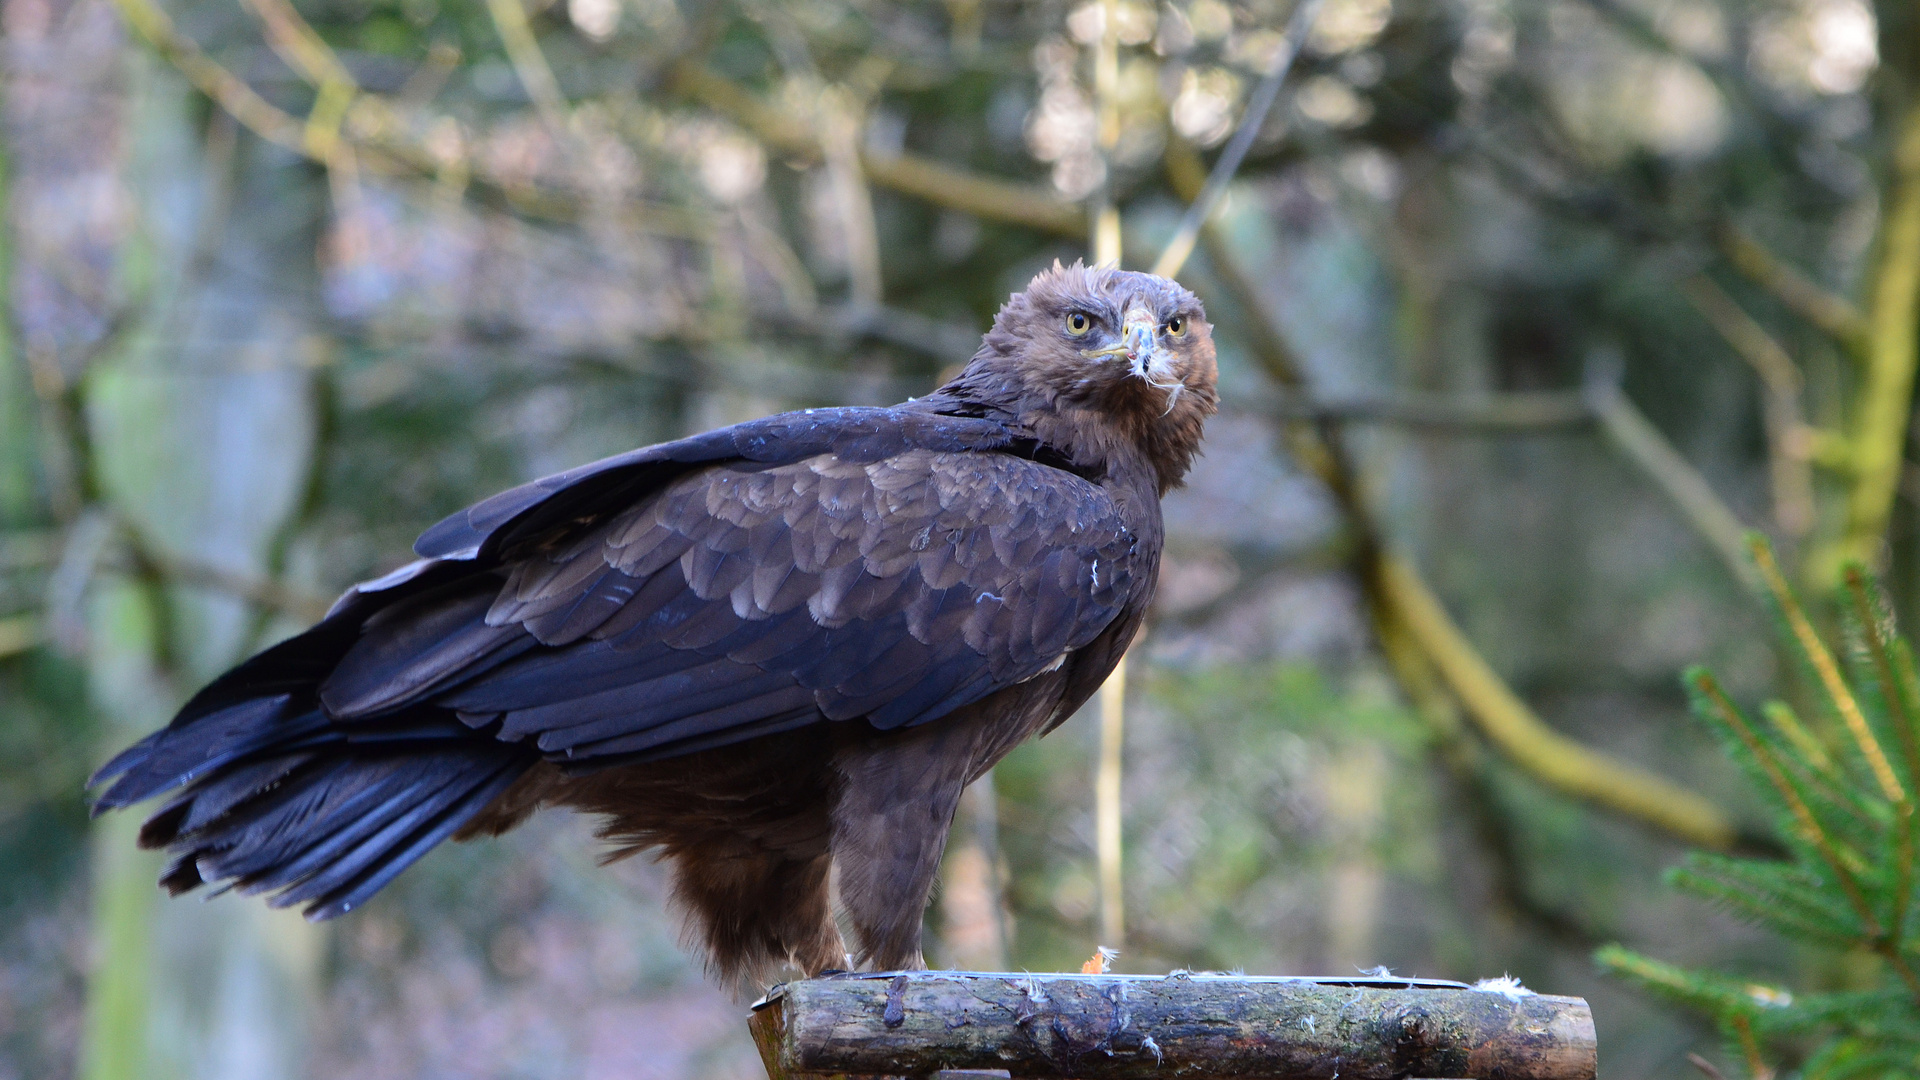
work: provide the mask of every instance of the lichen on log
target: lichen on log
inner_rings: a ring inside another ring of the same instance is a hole
[[[1481,1080],[1594,1080],[1598,1065],[1591,1011],[1581,998],[1470,988],[1463,984],[1399,979],[1319,980],[1176,973],[1167,976],[1007,974],[916,972],[833,976],[785,984],[756,1006],[752,1030],[772,1080],[847,1075],[927,1077],[941,1070],[1006,1070],[1012,1077],[1132,1080],[1153,1077],[1390,1080],[1412,1077],[1472,1077]]]

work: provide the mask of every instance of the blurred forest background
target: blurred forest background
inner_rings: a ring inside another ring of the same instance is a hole
[[[0,340],[0,1078],[755,1077],[743,1016],[679,949],[658,870],[637,860],[598,870],[586,823],[552,814],[503,840],[438,850],[360,913],[321,927],[253,901],[162,902],[130,815],[89,824],[80,785],[109,751],[160,724],[201,681],[315,617],[344,585],[397,566],[424,525],[494,489],[638,445],[795,406],[890,403],[925,391],[969,355],[996,307],[1044,264],[1091,255],[1102,207],[1117,209],[1124,264],[1148,268],[1288,42],[1289,0],[3,0],[6,330]],[[1169,498],[1170,547],[1158,608],[1132,659],[1120,771],[1099,780],[1101,725],[1091,714],[1015,754],[966,800],[929,928],[935,964],[1073,971],[1097,943],[1121,947],[1119,969],[1500,976],[1594,1001],[1607,1075],[1686,1077],[1688,1050],[1720,1055],[1714,1031],[1597,973],[1591,950],[1606,941],[1801,987],[1846,988],[1875,961],[1792,949],[1660,884],[1683,850],[1765,845],[1765,814],[1684,706],[1678,671],[1706,661],[1740,699],[1793,691],[1739,549],[1742,528],[1769,532],[1797,581],[1822,596],[1848,556],[1882,566],[1903,614],[1920,607],[1920,473],[1909,445],[1920,271],[1920,12],[1902,0],[1324,0],[1279,98],[1180,276],[1206,299],[1220,345],[1224,404],[1189,488]],[[1099,795],[1118,777],[1124,844],[1101,861]]]

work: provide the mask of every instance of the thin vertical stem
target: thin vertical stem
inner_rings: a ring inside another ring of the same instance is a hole
[[[1737,1014],[1730,1018],[1748,1068],[1751,1080],[1770,1080],[1775,1073],[1765,1063],[1748,1017]]]
[[[1122,819],[1121,795],[1124,733],[1124,700],[1128,661],[1123,657],[1099,692],[1100,747],[1096,783],[1096,836],[1100,895],[1099,926],[1100,944],[1117,949],[1122,947],[1124,938]]]
[[[1114,0],[1103,0],[1101,7],[1101,36],[1096,49],[1094,68],[1097,117],[1097,142],[1103,166],[1103,178],[1097,190],[1091,217],[1093,261],[1097,264],[1119,264],[1122,256],[1121,218],[1115,199],[1114,152],[1120,137],[1120,117],[1117,97],[1118,79],[1118,3]]]
[[[151,909],[155,893],[152,881],[154,860],[136,848],[137,819],[127,815],[117,815],[96,825],[93,840],[94,909],[91,926],[99,960],[89,976],[85,1028],[80,1049],[81,1080],[138,1080],[148,1074],[148,1018],[152,976]]]
[[[1879,261],[1875,268],[1869,313],[1869,338],[1863,384],[1853,412],[1857,417],[1851,439],[1853,472],[1844,534],[1834,544],[1825,545],[1807,565],[1811,581],[1829,581],[1843,560],[1850,558],[1875,565],[1883,560],[1885,535],[1903,464],[1903,452],[1909,426],[1916,361],[1916,339],[1920,332],[1920,106],[1913,106],[1901,120],[1893,155],[1893,173],[1884,196]]]
[[[1013,947],[1013,927],[1006,900],[1008,877],[1006,858],[1001,848],[998,821],[998,798],[994,769],[989,769],[970,789],[974,799],[975,814],[973,824],[975,839],[987,860],[992,922],[997,942],[996,965],[1005,969]]]
[[[824,86],[819,93],[820,141],[835,205],[845,240],[851,298],[855,304],[870,310],[879,307],[883,298],[880,246],[874,208],[859,157],[860,102],[844,86]]]
[[[1096,851],[1100,899],[1099,916],[1100,944],[1119,950],[1124,941],[1122,778],[1127,664],[1124,654],[1098,693],[1100,729],[1096,785]],[[1105,172],[1091,215],[1093,260],[1096,264],[1119,263],[1121,256],[1121,220],[1114,198],[1112,151],[1119,138],[1119,120],[1116,96],[1118,77],[1118,5],[1116,0],[1103,0],[1101,36],[1095,60],[1095,89],[1100,129],[1098,134]]]

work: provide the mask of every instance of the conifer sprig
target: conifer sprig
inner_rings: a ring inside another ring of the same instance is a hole
[[[1748,545],[1791,654],[1809,675],[1811,725],[1785,701],[1766,701],[1755,724],[1707,670],[1691,668],[1683,680],[1696,713],[1717,735],[1771,809],[1790,859],[1766,860],[1697,854],[1669,874],[1670,883],[1810,947],[1878,956],[1882,964],[1871,988],[1799,994],[1722,973],[1693,971],[1610,945],[1595,955],[1602,967],[1714,1020],[1750,1080],[1772,1080],[1768,1056],[1798,1058],[1795,1071],[1810,1080],[1920,1076],[1920,949],[1914,946],[1920,831],[1913,794],[1920,785],[1920,687],[1911,646],[1899,633],[1884,595],[1865,567],[1845,566],[1839,600],[1844,649],[1830,649],[1791,590],[1764,538],[1751,537]]]

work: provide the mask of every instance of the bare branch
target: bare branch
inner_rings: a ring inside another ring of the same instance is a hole
[[[1717,236],[1719,246],[1733,267],[1802,318],[1829,334],[1858,355],[1865,352],[1870,333],[1866,317],[1851,301],[1827,290],[1770,251],[1756,239],[1733,223],[1722,224]]]
[[[1741,308],[1735,300],[1704,274],[1696,274],[1681,282],[1681,291],[1695,308],[1755,370],[1768,387],[1784,393],[1798,395],[1802,380],[1797,367],[1789,354],[1769,332]]]
[[[1686,1057],[1690,1063],[1709,1080],[1726,1080],[1725,1076],[1718,1067],[1697,1053],[1689,1052]]]
[[[1409,427],[1486,434],[1563,431],[1592,425],[1596,418],[1582,396],[1576,393],[1548,392],[1466,396],[1430,394],[1403,394],[1386,397],[1337,400],[1307,400],[1290,394],[1268,410],[1272,416],[1291,421],[1322,420],[1390,423]]]
[[[236,76],[206,56],[194,42],[177,33],[169,17],[151,0],[115,0],[116,6],[136,32],[182,72],[194,86],[261,138],[303,154],[310,154],[304,135],[304,125],[297,119],[267,102]]]
[[[331,606],[331,601],[276,579],[255,576],[223,569],[194,561],[156,555],[148,551],[149,556],[164,576],[182,585],[207,589],[250,602],[277,611],[303,623],[319,622]]]
[[[1464,703],[1482,733],[1529,776],[1580,800],[1650,824],[1700,846],[1724,850],[1734,845],[1738,832],[1724,813],[1709,800],[1672,782],[1576,743],[1546,726],[1479,655],[1412,567],[1396,557],[1384,556],[1378,582],[1392,608],[1453,691]]]
[[[1252,145],[1305,38],[1323,0],[1297,0],[1283,39],[1278,47],[1271,67],[1251,96],[1241,123],[1217,161],[1205,184],[1193,198],[1178,228],[1154,264],[1152,273],[1167,278],[1176,277],[1192,251],[1199,234]]]
[[[1789,536],[1804,536],[1813,526],[1814,508],[1809,455],[1805,452],[1800,399],[1802,380],[1798,368],[1782,345],[1705,274],[1696,274],[1681,283],[1682,291],[1694,307],[1755,370],[1764,384],[1763,416],[1768,436],[1770,473],[1776,522]]]
[[[1079,239],[1086,235],[1085,211],[1040,188],[981,176],[912,154],[881,156],[862,149],[858,158],[870,183],[988,220],[1000,221]],[[818,160],[819,138],[799,119],[765,103],[746,90],[692,60],[682,60],[672,71],[676,89],[734,120],[779,153],[802,160]]]
[[[526,11],[520,0],[488,0],[489,13],[519,79],[556,140],[566,143],[569,139],[567,116],[568,108],[557,81],[532,31]]]
[[[269,43],[275,52],[308,82],[316,85],[332,82],[354,87],[356,81],[334,52],[286,0],[244,0],[265,25]]]
[[[1747,557],[1746,528],[1701,475],[1611,380],[1595,379],[1587,389],[1587,399],[1604,432],[1629,461],[1641,469],[1670,500],[1699,535],[1708,542],[1736,578],[1750,587],[1760,584]]]

